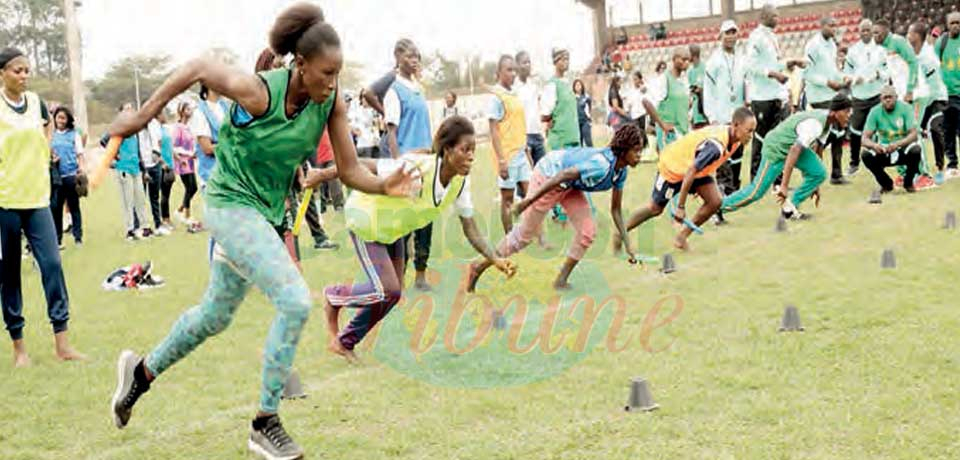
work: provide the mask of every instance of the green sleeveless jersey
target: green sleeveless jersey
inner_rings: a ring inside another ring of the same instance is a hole
[[[690,131],[689,119],[690,101],[690,96],[689,89],[687,84],[674,77],[670,70],[665,73],[666,94],[665,98],[658,104],[657,113],[662,121],[673,124],[679,135],[684,135]]]
[[[580,135],[576,99],[569,84],[559,78],[555,77],[550,80],[556,88],[556,104],[552,114],[552,124],[547,136],[550,150],[556,150],[572,146],[580,146]]]
[[[811,119],[816,119],[823,126],[823,130],[830,129],[826,122],[828,114],[828,110],[807,110],[809,111],[798,112],[792,115],[778,125],[765,136],[763,143],[762,156],[769,161],[773,161],[784,160],[789,152],[790,148],[796,143],[799,136],[797,132],[798,125],[804,121]]]
[[[251,118],[238,104],[233,103],[221,130],[216,148],[217,165],[207,186],[205,197],[209,206],[224,208],[245,206],[256,209],[274,226],[280,225],[283,219],[285,199],[294,178],[296,168],[316,153],[320,138],[325,128],[336,97],[335,92],[322,105],[311,101],[291,118],[285,112],[285,103],[291,72],[288,68],[260,73],[268,89],[270,100],[268,109],[263,115]]]

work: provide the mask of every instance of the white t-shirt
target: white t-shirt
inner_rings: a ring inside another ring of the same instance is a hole
[[[796,143],[803,147],[812,148],[815,141],[819,141],[821,144],[825,144],[830,132],[829,130],[824,135],[824,126],[818,119],[808,119],[799,123],[796,128],[797,138]]]
[[[643,100],[647,98],[650,93],[649,89],[641,89],[631,86],[627,92],[626,90],[626,97],[624,102],[629,113],[631,119],[637,119],[647,114],[646,109],[643,104]]]
[[[650,85],[648,85],[648,90],[645,97],[655,107],[667,97],[667,70],[665,72],[655,77]]]
[[[540,96],[539,92],[539,88],[533,77],[528,77],[527,83],[523,83],[519,78],[516,79],[513,88],[516,94],[523,104],[526,122],[527,134],[541,134],[541,127],[539,103]]]
[[[401,106],[399,98],[395,90],[391,87],[386,94],[383,101],[384,111],[384,119],[387,124],[399,125],[401,113]],[[414,92],[422,93],[421,87],[418,83],[404,77],[398,73],[395,82],[402,84]]]
[[[374,111],[370,108],[357,105],[353,105],[349,113],[350,123],[353,128],[359,131],[360,134],[357,137],[357,148],[369,148],[377,145],[378,141],[378,136],[374,127]]]
[[[145,168],[151,168],[156,165],[156,161],[154,160],[152,135],[148,124],[148,128],[143,129],[137,134],[140,156]]]
[[[408,153],[404,157],[396,159],[383,159],[377,160],[377,175],[381,177],[387,177],[392,174],[406,163],[416,163],[423,164],[427,162],[433,162],[435,170],[434,179],[434,186],[435,196],[438,201],[442,201],[446,195],[448,190],[441,184],[440,179],[439,169],[441,161],[441,157],[431,154],[418,154]],[[471,187],[470,181],[470,177],[466,176],[464,180],[463,190],[457,198],[455,202],[455,207],[461,217],[472,217],[474,210],[470,191]]]
[[[196,138],[203,137],[212,138],[211,130],[206,117],[198,107],[194,112],[189,122],[189,128]],[[200,104],[206,104],[211,111],[217,125],[222,125],[223,120],[225,115],[219,103],[200,100]]]
[[[545,117],[547,116],[551,116],[556,105],[557,99],[557,90],[556,85],[552,80],[543,87],[540,103],[540,115]]]

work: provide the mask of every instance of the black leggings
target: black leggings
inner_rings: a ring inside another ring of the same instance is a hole
[[[171,170],[163,170],[162,174],[163,178],[160,185],[160,202],[161,218],[165,220],[170,219],[170,197],[173,185],[173,181],[163,180],[170,175],[176,174]]]
[[[194,173],[189,173],[185,174],[181,174],[180,178],[185,188],[185,192],[181,207],[182,209],[189,210],[191,201],[197,191],[196,177]]]
[[[83,236],[82,227],[82,218],[80,204],[80,198],[76,191],[76,176],[62,177],[62,184],[57,188],[56,198],[52,212],[53,220],[58,243],[62,243],[63,225],[63,215],[64,205],[68,205],[72,220],[72,231],[75,241],[82,241]]]

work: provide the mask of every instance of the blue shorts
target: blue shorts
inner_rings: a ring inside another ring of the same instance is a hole
[[[524,182],[529,182],[532,175],[532,170],[524,150],[521,150],[515,154],[508,164],[508,178],[504,179],[497,175],[497,183],[499,188],[503,190],[513,190],[517,188],[517,183]]]
[[[682,185],[682,181],[673,183],[669,182],[658,173],[655,179],[655,182],[651,196],[653,202],[658,206],[662,208],[666,206],[673,197],[680,192]],[[714,183],[714,178],[710,176],[699,178],[695,178],[689,192],[694,193],[700,186]]]

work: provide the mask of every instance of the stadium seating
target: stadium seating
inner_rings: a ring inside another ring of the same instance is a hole
[[[902,34],[911,23],[922,21],[934,27],[939,27],[941,31],[946,29],[946,15],[952,11],[960,11],[960,0],[863,0],[864,16],[873,19],[885,18],[890,22],[894,31]]]
[[[706,58],[718,44],[718,33],[716,27],[695,27],[686,29],[668,31],[666,40],[654,40],[646,34],[638,34],[630,36],[625,44],[618,47],[618,51],[626,67],[634,71],[638,67],[645,72],[651,70],[658,61],[667,60],[674,47],[698,44],[702,47],[702,55]],[[815,14],[800,15],[781,17],[776,29],[784,56],[800,56],[807,41],[820,28],[819,23],[820,16]],[[857,26],[862,18],[862,12],[860,8],[835,11],[831,14],[837,21],[839,42],[843,44],[851,43],[857,39]],[[754,20],[740,24],[739,36],[741,40],[739,46],[743,47],[748,35],[757,27],[758,22]]]

